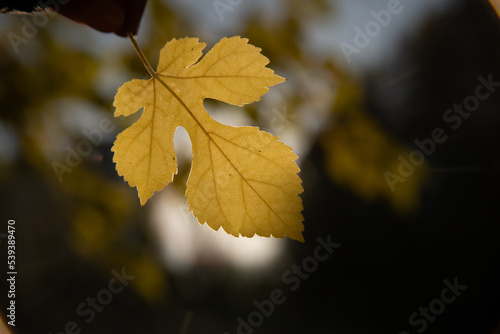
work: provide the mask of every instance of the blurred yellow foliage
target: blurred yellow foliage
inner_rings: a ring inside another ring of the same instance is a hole
[[[394,192],[386,180],[384,173],[398,170],[400,163],[399,156],[407,157],[410,153],[410,149],[399,143],[385,132],[362,108],[363,97],[358,86],[350,83],[340,83],[338,97],[334,107],[334,116],[333,126],[323,133],[320,139],[326,154],[327,169],[333,181],[338,184],[348,188],[359,196],[368,201],[384,198],[390,201],[395,211],[402,213],[411,213],[418,207],[420,191],[420,186],[424,179],[428,169],[426,164],[416,167],[414,172],[402,182],[398,183]]]

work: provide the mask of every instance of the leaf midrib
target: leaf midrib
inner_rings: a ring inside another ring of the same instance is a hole
[[[196,117],[193,113],[180,97],[168,84],[161,79],[159,74],[155,71],[153,71],[152,76],[154,80],[158,80],[172,95],[181,105],[195,122],[206,136],[211,143],[215,146],[241,178],[255,193],[269,209],[280,221],[284,225],[290,228],[286,223],[275,211],[247,180],[241,173],[237,167],[236,167],[225,153],[213,139],[210,134]],[[153,109],[153,114],[155,111]]]

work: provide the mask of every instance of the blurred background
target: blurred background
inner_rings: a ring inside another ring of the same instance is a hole
[[[241,108],[206,99],[205,106],[214,118],[228,125],[255,125],[279,137],[297,153],[304,189],[305,244],[288,239],[236,238],[198,223],[188,210],[184,194],[191,161],[190,139],[182,128],[175,133],[179,168],[175,181],[141,207],[136,192],[116,174],[110,150],[116,135],[139,117],[113,118],[112,102],[117,89],[129,79],[149,77],[126,38],[104,34],[60,16],[50,16],[45,20],[19,15],[0,15],[0,245],[1,257],[0,304],[4,319],[8,303],[6,278],[7,220],[16,220],[16,326],[7,328],[12,333],[229,333],[395,333],[500,333],[500,223],[498,206],[500,183],[500,24],[493,4],[484,0],[355,1],[329,0],[302,1],[298,0],[148,0],[137,39],[154,68],[163,45],[172,38],[197,37],[208,44],[206,51],[225,36],[239,35],[250,39],[270,60],[269,66],[288,81],[271,89],[261,101]],[[325,261],[311,260],[321,243],[316,238],[341,244]],[[442,302],[446,281],[464,286],[452,303]],[[260,309],[278,288],[283,293],[282,303]]]

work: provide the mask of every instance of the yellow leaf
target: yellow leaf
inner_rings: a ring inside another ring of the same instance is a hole
[[[203,99],[209,98],[240,106],[259,100],[269,87],[285,81],[266,66],[269,60],[260,53],[260,49],[248,44],[248,40],[239,37],[223,38],[200,60],[205,44],[191,38],[170,41],[161,51],[159,64],[156,72],[149,68],[152,78],[148,80],[133,80],[121,86],[115,98],[115,117],[131,115],[144,106],[143,114],[138,121],[118,135],[113,147],[116,169],[132,187],[137,187],[142,206],[156,192],[165,187],[177,172],[177,163],[173,144],[174,132],[178,126],[184,127],[190,135],[193,149],[193,161],[186,191],[189,207],[200,223],[206,223],[215,230],[221,227],[230,235],[251,237],[256,234],[262,236],[288,237],[301,241],[303,228],[301,212],[303,208],[299,195],[303,190],[298,173],[299,169],[294,161],[297,157],[290,148],[273,136],[254,127],[233,127],[221,124],[210,117],[203,106]]]

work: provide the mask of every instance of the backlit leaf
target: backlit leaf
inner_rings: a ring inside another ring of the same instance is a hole
[[[266,66],[269,60],[260,53],[260,49],[248,44],[248,40],[238,37],[223,39],[200,60],[205,44],[193,38],[174,39],[161,50],[158,69],[149,80],[133,80],[124,84],[119,90],[115,98],[115,116],[129,116],[144,107],[143,113],[138,121],[118,135],[112,149],[117,170],[132,187],[136,186],[142,206],[157,191],[161,190],[172,180],[177,171],[177,162],[173,143],[174,133],[177,127],[184,127],[190,135],[193,151],[193,161],[186,191],[189,207],[198,220],[217,230],[221,227],[227,232],[235,236],[251,237],[255,235],[282,237],[288,236],[303,242],[302,203],[299,194],[303,191],[298,173],[299,169],[294,161],[297,157],[288,146],[278,141],[279,138],[253,127],[232,127],[219,123],[210,117],[203,106],[203,99],[209,98],[240,106],[256,101],[272,86],[285,81]]]

